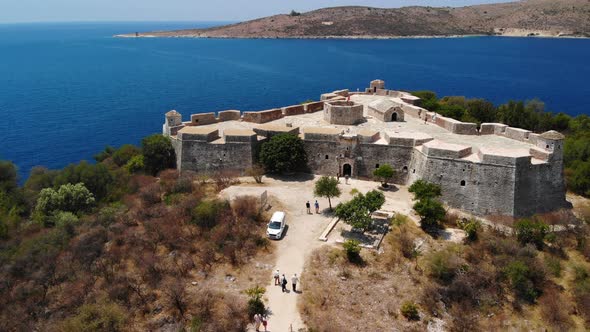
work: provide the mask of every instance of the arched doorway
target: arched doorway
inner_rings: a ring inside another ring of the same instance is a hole
[[[347,174],[350,178],[352,175],[352,167],[351,165],[347,163],[348,164],[344,164],[342,168],[343,172],[343,176],[347,176]]]
[[[397,113],[395,112],[393,112],[391,116],[391,120],[392,122],[396,122],[397,120]]]

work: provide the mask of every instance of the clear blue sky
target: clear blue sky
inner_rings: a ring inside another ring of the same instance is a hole
[[[282,13],[287,13],[292,9],[299,11],[305,11],[325,7],[351,5],[359,5],[379,7],[396,7],[413,5],[436,6],[460,6],[485,3],[500,2],[506,2],[506,0],[452,0],[448,1],[438,0],[300,0],[155,0],[0,0],[0,23],[20,22],[73,21],[223,21],[238,21]]]

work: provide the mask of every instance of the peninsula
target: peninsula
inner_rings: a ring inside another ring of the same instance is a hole
[[[207,38],[364,38],[439,37],[482,35],[556,37],[590,37],[590,2],[585,0],[525,0],[515,2],[459,7],[426,7],[416,6],[397,8],[378,8],[355,6],[324,8],[304,13],[293,11],[289,14],[281,14],[233,24],[201,29],[194,29],[171,31],[143,32],[118,35],[116,37],[184,37]]]

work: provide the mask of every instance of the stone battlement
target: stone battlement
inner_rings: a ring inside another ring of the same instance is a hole
[[[375,79],[363,93],[339,90],[321,95],[321,101],[281,107],[258,112],[222,111],[215,113],[192,114],[189,122],[182,122],[182,115],[174,110],[166,113],[163,133],[171,137],[180,170],[213,171],[220,169],[231,169],[242,172],[255,163],[261,145],[275,135],[286,133],[301,136],[307,153],[311,171],[318,174],[370,177],[378,165],[389,164],[397,171],[395,182],[408,184],[418,179],[424,179],[442,185],[443,199],[448,205],[482,215],[493,214],[524,216],[565,206],[565,192],[563,178],[563,135],[553,131],[540,134],[496,123],[485,123],[479,126],[444,117],[420,107],[420,99],[406,92],[385,89],[384,81]]]

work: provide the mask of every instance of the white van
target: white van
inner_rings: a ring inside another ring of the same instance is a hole
[[[285,213],[286,212],[278,211],[274,212],[267,227],[267,235],[270,239],[274,239],[278,240],[282,237],[286,222]]]

